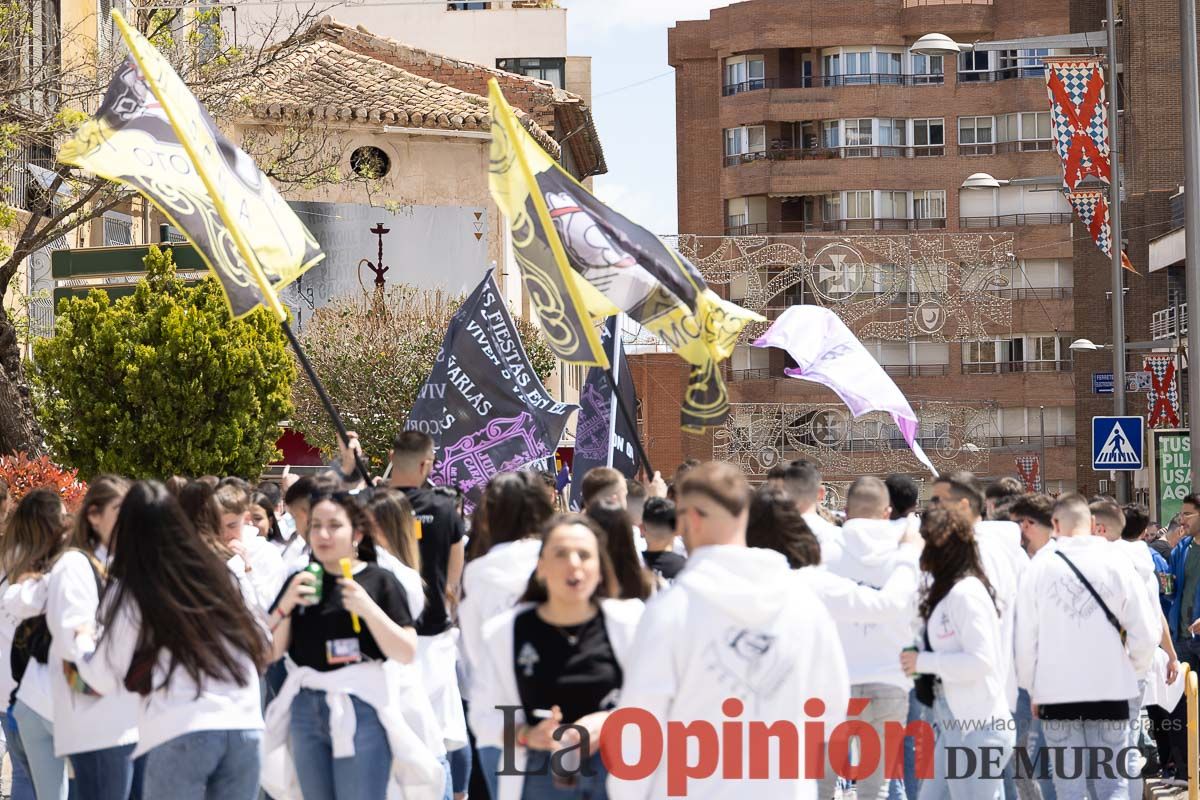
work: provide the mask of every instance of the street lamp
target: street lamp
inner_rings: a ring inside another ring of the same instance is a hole
[[[1073,341],[1069,346],[1069,350],[1073,352],[1090,352],[1107,349],[1111,349],[1112,345],[1107,345],[1097,344],[1086,338],[1081,338]]]
[[[1007,185],[1010,182],[1006,180],[1000,180],[987,173],[980,172],[969,175],[961,184],[961,188],[969,190],[998,189],[1003,185]]]
[[[960,51],[973,49],[973,45],[964,45],[957,42],[942,33],[930,33],[921,37],[912,44],[911,51],[916,54],[935,57],[940,56],[956,56]]]

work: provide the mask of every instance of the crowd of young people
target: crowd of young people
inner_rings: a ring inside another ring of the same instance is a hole
[[[382,800],[386,798],[513,800],[660,798],[677,792],[681,766],[688,797],[832,798],[853,789],[860,799],[1135,797],[1145,770],[1188,776],[1178,660],[1200,667],[1200,549],[1200,497],[1188,497],[1178,520],[1157,538],[1143,508],[1024,493],[1014,480],[997,481],[985,491],[965,472],[937,477],[926,508],[917,513],[918,486],[902,476],[858,478],[835,513],[827,510],[819,467],[805,460],[778,466],[757,489],[731,464],[687,462],[666,482],[638,483],[607,467],[579,476],[583,508],[569,514],[553,481],[532,470],[495,475],[467,520],[455,490],[428,484],[435,456],[429,437],[408,431],[396,436],[388,485],[367,486],[353,475],[354,440],[331,470],[254,486],[236,477],[135,481],[98,475],[73,515],[49,489],[35,489],[13,504],[0,486],[0,646],[10,655],[0,666],[8,708],[2,720],[16,800],[212,799]],[[802,743],[707,742],[699,732],[636,775],[609,775],[611,765],[641,763],[655,736],[643,725],[605,724],[626,708],[670,733],[789,721],[805,731]],[[962,753],[978,754],[963,775]]]

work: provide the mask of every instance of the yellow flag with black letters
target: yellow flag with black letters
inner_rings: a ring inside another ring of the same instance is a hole
[[[112,14],[131,52],[116,70],[98,110],[59,151],[59,160],[129,186],[150,200],[192,243],[221,284],[233,316],[238,319],[264,304],[278,314],[282,313],[276,293],[324,258],[318,243],[255,163],[220,132],[215,122],[162,55],[115,10]],[[265,286],[255,277],[254,268],[260,270]],[[247,265],[244,255],[255,260]]]
[[[765,318],[723,299],[710,289],[694,266],[654,235],[601,203],[549,156],[525,130],[493,80],[489,82],[492,141],[490,156],[490,185],[493,196],[511,225],[517,261],[551,347],[563,361],[607,367],[608,362],[591,319],[623,312],[657,336],[693,367],[680,413],[684,430],[720,425],[728,416],[728,395],[718,364],[730,355],[744,326]]]

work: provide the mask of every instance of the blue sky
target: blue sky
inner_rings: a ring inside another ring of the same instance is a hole
[[[558,0],[568,11],[568,53],[592,56],[593,111],[608,165],[608,173],[595,179],[595,193],[614,208],[657,234],[677,233],[674,74],[667,61],[667,29],[678,19],[704,19],[709,9],[729,4],[731,0]]]

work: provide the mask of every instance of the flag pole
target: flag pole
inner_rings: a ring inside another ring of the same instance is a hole
[[[159,85],[143,62],[141,55],[131,40],[131,30],[120,11],[114,7],[110,12],[147,84],[154,94],[203,184],[218,215],[224,223],[238,251],[258,286],[265,305],[278,320],[344,444],[348,447],[350,443],[348,432],[289,324],[287,313],[263,272],[242,232],[229,213],[217,188],[197,157],[194,144],[176,118],[171,104],[163,101]],[[356,469],[369,487],[371,481],[370,475],[362,456],[355,454]]]

